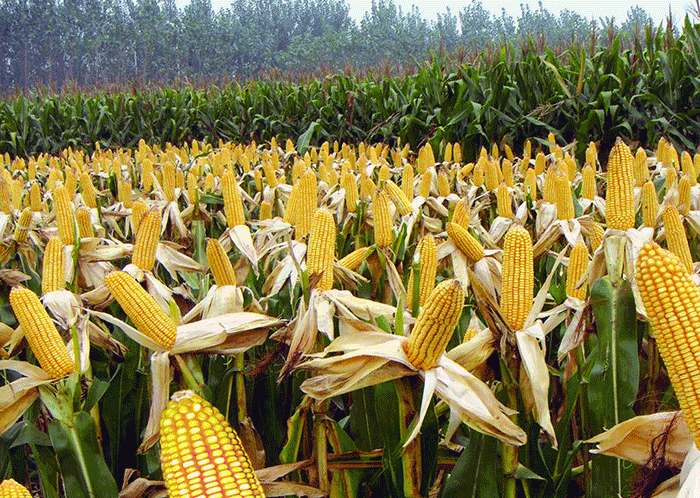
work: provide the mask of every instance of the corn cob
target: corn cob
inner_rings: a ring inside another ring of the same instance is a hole
[[[465,333],[462,342],[464,344],[468,342],[472,339],[479,333],[478,329],[473,327],[469,327]]]
[[[31,494],[25,487],[18,483],[13,479],[8,479],[3,481],[0,485],[0,498],[32,498]]]
[[[529,194],[533,203],[537,201],[537,197],[536,174],[534,168],[528,168],[525,174],[524,184],[525,192]]]
[[[435,281],[438,263],[437,256],[437,250],[435,240],[432,234],[428,233],[421,240],[417,249],[419,251],[420,273],[419,306],[423,307],[435,286]],[[409,294],[409,300],[413,296]]]
[[[40,212],[42,209],[42,197],[39,183],[35,182],[31,186],[29,192],[29,203],[31,208],[33,212]]]
[[[589,142],[589,145],[586,150],[585,155],[586,159],[586,163],[591,165],[595,170],[597,163],[597,147],[595,142]]]
[[[317,274],[322,276],[315,288],[321,290],[330,290],[333,285],[333,264],[335,255],[336,243],[336,225],[335,220],[331,212],[326,209],[317,209],[313,219],[313,223],[309,240],[307,260],[307,269],[310,274]]]
[[[664,228],[668,249],[678,257],[688,272],[692,272],[693,268],[692,257],[690,251],[687,235],[684,228],[678,211],[676,207],[672,205],[667,205],[663,213]]]
[[[494,191],[497,187],[500,182],[497,162],[492,160],[486,160],[484,166],[484,171],[485,175],[484,180],[486,189],[490,192]]]
[[[90,215],[89,211],[84,208],[79,208],[76,212],[76,220],[78,228],[80,238],[91,238],[95,237],[94,229]]]
[[[453,157],[453,161],[458,164],[462,162],[462,157],[461,146],[459,142],[455,142],[453,146],[453,152],[452,150]]]
[[[537,176],[541,175],[545,172],[546,164],[545,156],[542,152],[538,152],[535,158],[535,172]]]
[[[511,195],[505,183],[501,183],[496,189],[497,207],[497,212],[498,216],[508,218],[513,218]]]
[[[471,209],[466,199],[460,199],[455,206],[452,216],[451,222],[457,224],[466,229],[468,229],[470,224],[471,216]]]
[[[318,198],[318,190],[316,174],[312,170],[308,170],[302,175],[301,180],[297,211],[297,218],[295,228],[295,237],[297,241],[308,235],[311,229],[313,217],[317,209]]]
[[[46,182],[45,188],[50,191],[52,191],[56,188],[56,184],[59,178],[59,171],[55,168],[49,172],[49,175]]]
[[[700,445],[700,401],[698,397],[700,390],[696,383],[700,373],[697,359],[700,327],[700,291],[692,281],[683,263],[673,254],[662,249],[654,243],[649,243],[640,250],[636,265],[636,277],[642,302],[649,318],[655,339],[683,413],[696,445]]]
[[[53,378],[60,378],[74,371],[76,366],[69,354],[61,337],[46,310],[34,292],[25,288],[15,287],[10,293],[10,303],[29,345],[43,370]]]
[[[138,282],[127,273],[120,271],[109,273],[105,278],[106,283],[114,297],[139,331],[158,343],[167,350],[172,347],[176,339],[177,327],[171,318],[141,286]]]
[[[684,215],[688,213],[690,209],[691,200],[690,185],[688,176],[684,174],[680,179],[678,183],[678,209],[680,214]]]
[[[271,161],[269,162],[263,162],[263,169],[267,183],[270,188],[276,188],[278,185],[277,176],[276,178],[275,169]],[[258,190],[262,190],[261,188]],[[260,170],[255,170],[258,171]]]
[[[511,160],[506,159],[502,163],[502,167],[501,165],[503,179],[506,185],[511,189],[514,185],[514,181],[512,164]],[[507,149],[509,152],[510,148]]]
[[[468,230],[455,223],[447,223],[446,229],[448,236],[454,243],[471,261],[476,262],[483,258],[485,255],[483,247],[480,242],[471,235]]]
[[[161,464],[168,496],[182,498],[209,497],[237,497],[264,498],[265,494],[239,438],[221,413],[212,405],[190,390],[175,393],[162,415],[160,423],[161,441]]]
[[[357,184],[357,180],[355,174],[349,171],[344,177],[342,181],[342,186],[345,191],[345,203],[346,207],[349,212],[357,212],[357,205],[359,198],[358,188]]]
[[[136,200],[132,206],[131,211],[131,219],[132,229],[135,236],[138,232],[139,227],[141,222],[147,211],[147,207],[145,203],[141,200]]]
[[[592,221],[591,224],[589,236],[591,248],[591,252],[595,252],[602,243],[603,238],[605,230],[601,225],[594,221]]]
[[[137,233],[132,256],[132,263],[143,271],[152,271],[155,261],[156,251],[158,243],[160,239],[161,225],[162,218],[160,213],[156,208],[146,213],[139,224],[139,229]]]
[[[168,161],[163,167],[162,176],[163,174],[162,187],[163,193],[165,197],[168,202],[173,202],[175,199],[176,175],[175,170],[175,166],[172,162]]]
[[[390,172],[388,164],[383,164],[379,170],[378,179],[379,184],[381,185],[390,178]]]
[[[609,228],[615,230],[625,230],[634,227],[635,217],[632,167],[634,159],[627,145],[618,138],[615,145],[611,151],[608,162],[608,188],[606,196],[606,220]]]
[[[545,176],[543,192],[543,201],[549,203],[556,204],[556,200],[557,196],[556,191],[556,170],[554,167],[550,167],[547,171]]]
[[[372,208],[374,224],[375,246],[382,248],[390,246],[393,241],[394,236],[388,198],[386,194],[378,189],[375,193],[372,203]]]
[[[366,252],[370,248],[366,247],[362,247],[355,250],[344,257],[337,262],[337,265],[352,271],[355,271],[365,259]]]
[[[66,274],[65,264],[64,245],[59,237],[52,237],[47,244],[45,248],[43,257],[42,280],[42,295],[58,290],[65,289],[65,272]]]
[[[595,171],[593,167],[589,164],[586,164],[582,171],[582,180],[581,197],[585,199],[593,200],[596,194]]]
[[[17,243],[21,243],[25,242],[27,238],[28,230],[31,226],[32,218],[32,211],[30,207],[26,207],[22,212],[18,218],[14,233],[13,238]]]
[[[228,228],[232,228],[236,226],[245,224],[245,215],[241,198],[235,176],[229,169],[223,174],[222,181],[222,190],[224,202],[224,207]]]
[[[647,181],[642,188],[642,203],[641,205],[643,222],[644,226],[655,228],[656,222],[658,216],[659,204],[656,191],[653,182]]]
[[[498,145],[495,141],[492,145],[491,150],[491,156],[494,158],[499,158],[500,156]]]
[[[54,207],[59,235],[64,245],[70,245],[74,244],[75,238],[75,222],[72,203],[65,187],[59,186],[53,191]]]
[[[693,161],[688,151],[684,150],[681,155],[681,169],[686,176],[687,174],[690,186],[695,186],[697,183],[697,172],[694,165]]]
[[[634,175],[636,182],[636,186],[642,186],[645,182],[649,180],[649,172],[647,164],[647,156],[643,148],[639,147],[636,152],[635,156],[634,167]]]
[[[479,160],[474,167],[473,174],[473,185],[478,188],[484,186],[484,164]]]
[[[445,146],[443,157],[444,162],[449,163],[453,162],[452,161],[452,144],[448,142]]]
[[[438,192],[441,197],[448,197],[451,191],[450,187],[450,183],[448,175],[442,170],[438,175]]]
[[[570,220],[574,218],[575,214],[574,209],[573,198],[569,181],[567,177],[562,174],[558,174],[555,179],[557,214],[559,220]]]
[[[419,196],[427,199],[430,195],[432,178],[432,170],[426,170],[422,175],[421,180],[419,186]]]
[[[301,180],[296,180],[293,186],[285,206],[285,210],[283,218],[283,221],[293,225],[296,223],[298,202],[299,197],[301,188]]]
[[[576,298],[580,300],[585,300],[587,292],[587,284],[585,281],[582,286],[578,288],[575,287],[587,269],[589,260],[589,251],[585,244],[579,242],[572,248],[569,258],[569,262],[566,281],[566,290],[567,296]]]
[[[145,159],[142,164],[141,179],[141,187],[144,192],[150,192],[153,186],[153,162],[149,159]]]
[[[272,205],[267,201],[263,201],[260,207],[259,220],[267,220],[272,218]]]
[[[534,277],[532,241],[527,230],[521,226],[514,226],[506,233],[503,251],[501,309],[504,318],[513,330],[522,330],[523,326],[532,306],[533,299]]]
[[[198,179],[198,175],[192,171],[189,171],[187,177],[187,199],[190,204],[194,204],[197,203],[199,195],[197,188]]]
[[[666,191],[668,192],[674,188],[677,182],[677,170],[673,167],[666,167],[666,174],[665,183]]]
[[[69,198],[72,199],[75,197],[77,186],[77,180],[73,171],[69,169],[66,174],[64,185],[69,194]]]
[[[214,189],[214,176],[212,173],[208,173],[206,177],[205,176],[204,191],[207,192],[212,192]]]
[[[132,202],[131,198],[132,194],[132,189],[131,182],[127,180],[119,180],[118,185],[118,201],[122,203],[126,209],[131,208]]]
[[[16,211],[21,209],[22,199],[23,194],[24,190],[24,183],[21,178],[16,178],[12,184],[12,188],[11,203],[12,209]]]
[[[406,164],[403,169],[402,174],[402,178],[401,189],[407,199],[412,200],[414,196],[414,170],[412,164]]]
[[[462,312],[465,296],[464,290],[457,280],[451,279],[442,282],[434,288],[418,316],[414,327],[408,340],[403,346],[409,361],[416,369],[423,370],[431,369],[437,365],[456,327]]]
[[[413,206],[402,190],[391,180],[387,180],[385,183],[385,190],[396,207],[402,216],[409,214],[413,212]]]
[[[573,183],[575,179],[575,176],[578,170],[576,162],[574,158],[570,155],[567,152],[564,159],[564,162],[567,166],[568,178],[570,183]]]
[[[217,239],[208,239],[206,249],[206,254],[207,260],[215,281],[218,286],[231,285],[237,285],[237,281],[234,269],[228,256],[222,246]]]

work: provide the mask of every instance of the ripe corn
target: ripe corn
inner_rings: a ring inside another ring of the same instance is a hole
[[[422,175],[421,180],[419,186],[419,196],[420,196],[426,199],[430,196],[432,177],[432,170],[426,170]]]
[[[497,187],[500,182],[498,167],[497,161],[493,160],[486,160],[484,165],[485,179],[484,177],[485,185],[486,189],[490,192],[494,191]]]
[[[462,157],[461,146],[459,142],[455,142],[453,146],[453,161],[458,164],[462,162]]]
[[[40,212],[42,209],[42,197],[39,182],[34,182],[31,186],[29,192],[29,203],[31,208],[33,212]]]
[[[132,229],[135,236],[138,232],[139,226],[147,210],[147,207],[144,201],[140,200],[136,200],[132,206],[131,211],[131,219]]]
[[[634,167],[634,171],[633,171],[637,187],[638,186],[642,186],[645,182],[649,180],[649,170],[647,164],[647,156],[643,148],[639,147],[636,152],[635,156]]]
[[[545,156],[542,152],[538,152],[535,158],[535,172],[537,176],[541,175],[545,172],[546,164]]]
[[[263,201],[260,207],[259,220],[268,220],[272,218],[272,207],[271,203],[267,201]]]
[[[414,170],[412,164],[406,164],[403,169],[402,174],[402,178],[401,189],[407,199],[412,200],[414,196]]]
[[[416,369],[423,370],[431,369],[437,365],[456,327],[462,312],[465,298],[465,292],[457,280],[451,279],[442,282],[434,288],[418,316],[414,327],[408,340],[404,345],[404,350],[410,362]]]
[[[365,259],[365,256],[369,247],[362,247],[353,251],[338,261],[337,265],[352,271],[355,271]]]
[[[478,188],[484,186],[484,165],[482,161],[478,161],[474,167],[473,174],[473,185]]]
[[[177,327],[171,318],[141,286],[133,277],[123,271],[116,271],[109,274],[105,277],[106,283],[114,297],[139,331],[161,345],[164,349],[169,350],[175,342],[177,331]]]
[[[511,162],[511,164],[512,164],[515,158],[511,148],[508,144],[504,144],[504,152],[507,160]]]
[[[10,303],[29,345],[43,370],[53,378],[60,378],[74,371],[76,366],[69,354],[61,337],[46,310],[35,293],[26,288],[14,287],[10,293]]]
[[[19,178],[14,180],[12,187],[12,194],[11,203],[12,209],[16,211],[21,209],[22,199],[23,194],[24,190],[24,181]]]
[[[443,157],[444,162],[448,163],[452,162],[452,145],[451,143],[447,143],[444,150]]]
[[[118,201],[122,203],[126,209],[131,208],[132,202],[131,198],[132,194],[132,189],[131,184],[129,180],[118,180]]]
[[[678,183],[678,209],[680,214],[684,215],[688,213],[690,209],[691,199],[690,184],[688,176],[684,174],[680,179]]]
[[[204,191],[207,192],[212,192],[214,189],[214,176],[212,173],[208,173],[206,177],[205,176]]]
[[[162,185],[163,193],[165,197],[168,202],[173,202],[175,199],[175,192],[176,182],[175,165],[169,161],[164,164],[163,170],[163,181]]]
[[[198,180],[198,175],[192,171],[189,171],[187,177],[187,199],[190,204],[194,204],[197,203],[199,195],[197,188]]]
[[[143,271],[152,271],[155,264],[156,251],[159,240],[160,242],[161,223],[162,219],[160,213],[157,209],[153,209],[145,214],[139,225],[139,229],[137,233],[132,256],[132,263]]]
[[[585,153],[586,159],[586,163],[591,165],[595,170],[597,162],[597,148],[595,142],[590,142],[587,148]]]
[[[161,465],[168,496],[182,498],[209,497],[237,497],[264,498],[265,494],[242,444],[237,435],[221,413],[212,405],[190,390],[175,393],[162,415],[160,423]]]
[[[144,192],[150,192],[153,186],[153,162],[149,159],[145,159],[142,164],[141,181],[141,187]]]
[[[507,160],[503,160],[501,168],[502,172],[503,180],[508,187],[511,188],[514,186],[514,181],[512,164],[511,160],[505,159]],[[509,151],[511,149],[506,149]]]
[[[537,202],[537,197],[536,174],[534,168],[528,168],[525,174],[524,184],[525,192],[529,194],[533,202]]]
[[[496,189],[497,207],[497,214],[499,217],[512,218],[513,216],[511,195],[505,183],[501,183]]]
[[[473,262],[479,261],[485,256],[484,249],[480,242],[470,234],[468,230],[457,224],[449,222],[451,223],[447,223],[446,229],[448,236],[459,249]]]
[[[341,180],[341,185],[345,191],[345,203],[346,207],[349,212],[357,212],[357,204],[359,200],[359,195],[356,176],[351,170],[345,174]]]
[[[229,169],[223,174],[222,181],[222,190],[224,202],[224,208],[228,227],[232,228],[236,226],[245,224],[245,214],[235,175]]]
[[[419,304],[422,308],[435,287],[435,281],[438,263],[436,242],[432,234],[429,233],[421,239],[417,249],[419,252],[420,274]],[[410,300],[413,295],[409,295]]]
[[[381,167],[378,174],[378,181],[380,185],[381,185],[390,178],[390,170],[388,164],[384,163]]]
[[[592,252],[595,252],[602,243],[605,231],[603,227],[598,223],[592,220],[590,229],[589,238]]]
[[[472,339],[479,333],[478,329],[473,327],[469,327],[465,333],[463,339],[462,343],[464,344],[468,342]]]
[[[595,174],[595,170],[590,164],[586,164],[582,170],[582,180],[581,197],[585,199],[593,200],[597,194],[596,189]]]
[[[18,218],[14,233],[13,238],[17,243],[21,243],[25,242],[27,238],[28,230],[31,226],[32,218],[32,211],[30,207],[26,207],[22,212]]]
[[[700,445],[700,387],[696,384],[700,374],[700,364],[697,359],[700,339],[700,290],[692,281],[683,263],[673,254],[662,249],[654,243],[649,243],[640,250],[636,265],[636,277],[642,302],[650,321],[654,336],[684,416],[696,445]]]
[[[333,265],[335,256],[336,244],[336,225],[335,220],[331,212],[323,208],[317,210],[313,218],[313,223],[309,239],[307,262],[307,270],[310,275],[315,274],[322,275],[316,286],[318,290],[330,290],[333,285]]]
[[[91,218],[90,213],[87,209],[83,208],[79,208],[76,212],[76,220],[78,228],[80,238],[94,238],[95,234],[94,229]]]
[[[391,180],[386,180],[384,189],[402,216],[409,214],[413,212],[413,206],[402,190]]]
[[[388,198],[386,194],[382,191],[376,191],[375,195],[372,202],[372,209],[374,225],[375,246],[382,248],[390,246],[392,244],[394,236]]]
[[[574,158],[570,155],[567,152],[564,159],[564,163],[567,165],[567,169],[569,182],[573,183],[575,179],[575,176],[578,170],[576,162]]]
[[[656,225],[656,221],[658,216],[659,204],[654,183],[648,180],[642,187],[642,201],[641,205],[643,222],[644,226],[654,228]]]
[[[452,216],[451,222],[457,224],[466,229],[468,229],[470,224],[471,216],[471,209],[466,199],[460,199],[455,206]]]
[[[207,261],[213,275],[215,281],[218,286],[233,285],[237,285],[237,281],[234,269],[228,256],[222,246],[217,239],[208,239],[206,249],[206,253]]]
[[[25,487],[18,483],[13,479],[8,479],[3,481],[0,485],[0,498],[32,498],[31,494]]]
[[[69,197],[67,189],[63,186],[59,186],[53,191],[54,207],[59,235],[64,245],[73,245],[75,240],[75,222],[73,209],[73,205]]]
[[[565,175],[561,174],[557,174],[555,180],[556,195],[557,215],[559,220],[572,220],[575,216],[573,198],[569,181]]]
[[[301,180],[297,210],[297,218],[295,228],[295,239],[298,240],[308,235],[311,229],[313,217],[317,209],[318,199],[318,187],[316,174],[312,170],[308,170],[302,175]]]
[[[667,205],[663,213],[663,218],[666,240],[669,250],[678,256],[680,260],[688,272],[692,272],[693,268],[692,257],[690,251],[687,235],[684,228],[678,211],[676,207],[672,205]]]
[[[576,284],[580,281],[588,266],[589,260],[589,252],[587,247],[584,243],[580,242],[572,248],[569,258],[569,262],[566,281],[566,290],[567,296],[576,298],[580,300],[585,300],[587,292],[587,284],[585,281],[581,287],[576,288]]]
[[[448,197],[451,191],[450,186],[450,181],[448,175],[442,170],[438,175],[438,192],[441,197]]]
[[[75,197],[77,186],[77,180],[73,171],[74,170],[69,170],[66,172],[66,176],[64,184],[69,195],[69,198],[72,199]]]
[[[625,230],[634,227],[635,218],[634,199],[634,181],[632,173],[632,168],[634,159],[627,145],[619,137],[611,151],[608,162],[608,179],[606,199],[606,219],[608,228],[615,230]]]
[[[65,289],[65,272],[66,274],[65,264],[64,245],[59,237],[52,237],[46,245],[43,257],[42,280],[42,295],[58,290]]]
[[[531,309],[533,301],[534,275],[532,240],[527,230],[521,226],[514,226],[506,233],[503,251],[501,309],[504,318],[513,330],[522,330],[526,319]]]
[[[666,174],[665,183],[666,191],[668,192],[674,188],[677,182],[677,170],[673,167],[666,167]]]
[[[270,188],[277,188],[278,184],[276,173],[272,161],[267,161],[263,163],[263,169],[267,183]],[[255,170],[258,171],[260,170]]]
[[[296,180],[293,186],[289,196],[286,203],[284,212],[283,221],[293,225],[296,223],[298,202],[299,197],[301,188],[301,180]]]
[[[688,151],[684,150],[681,155],[681,168],[683,173],[687,175],[689,180],[690,186],[695,186],[697,183],[697,172],[694,165],[693,161]]]
[[[544,182],[543,195],[543,201],[549,203],[556,204],[556,200],[557,196],[556,191],[556,170],[554,167],[550,167],[547,171]]]

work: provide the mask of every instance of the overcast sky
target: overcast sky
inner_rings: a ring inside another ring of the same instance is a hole
[[[648,0],[615,0],[607,2],[599,2],[588,0],[543,0],[543,6],[552,13],[557,14],[564,8],[577,12],[587,18],[597,19],[602,17],[614,16],[620,24],[627,16],[627,12],[632,6],[639,5],[649,13],[657,24],[665,20],[670,6],[677,24],[684,19],[686,7],[696,0],[674,0],[663,2]],[[435,20],[438,13],[443,13],[448,5],[454,14],[470,4],[470,0],[449,0],[416,2],[416,0],[394,0],[395,4],[406,10],[410,10],[412,5],[418,5],[423,17],[430,20]],[[500,15],[501,8],[505,8],[508,13],[515,18],[519,16],[521,3],[529,4],[532,10],[537,9],[537,0],[481,0],[484,7],[496,15]],[[371,6],[371,0],[346,0],[350,7],[350,16],[359,21]],[[232,0],[211,0],[212,6],[216,9],[229,6]],[[187,4],[189,0],[178,0],[178,4],[182,7]]]

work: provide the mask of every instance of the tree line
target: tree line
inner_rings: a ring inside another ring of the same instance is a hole
[[[498,15],[491,14],[479,0],[475,0],[456,13],[448,9],[434,21],[425,20],[417,9],[403,10],[391,0],[373,0],[371,8],[359,22],[352,20],[346,0],[233,0],[228,8],[213,10],[210,0],[193,0],[181,9],[174,0],[0,0],[0,90],[27,89],[46,85],[60,90],[67,83],[100,87],[113,83],[254,78],[270,68],[294,72],[374,67],[386,60],[397,66],[422,61],[437,51],[471,53],[505,43],[520,43],[532,36],[546,36],[547,45],[576,42],[602,43],[612,35],[624,31],[630,39],[640,39],[645,27],[652,25],[652,18],[642,9],[634,6],[621,23],[612,18],[591,20],[567,9],[555,15],[540,5],[535,10],[524,4],[517,19],[503,11]]]

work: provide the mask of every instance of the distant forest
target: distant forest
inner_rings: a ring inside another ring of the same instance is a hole
[[[406,12],[389,0],[373,0],[372,7],[359,23],[350,18],[348,5],[342,0],[233,0],[228,8],[213,10],[210,0],[193,0],[181,10],[173,0],[0,0],[0,90],[28,89],[48,85],[59,90],[67,84],[102,87],[111,83],[233,80],[259,77],[262,71],[276,70],[297,73],[369,68],[387,64],[396,67],[422,62],[433,54],[459,54],[466,56],[508,44],[518,49],[533,41],[532,47],[606,43],[621,32],[630,43],[640,43],[647,27],[656,28],[647,12],[638,7],[631,8],[625,20],[609,18],[591,20],[567,9],[555,15],[539,5],[535,10],[523,5],[517,19],[503,12],[497,17],[487,11],[479,0],[474,0],[457,13],[447,10],[434,21],[425,20],[416,8]]]

